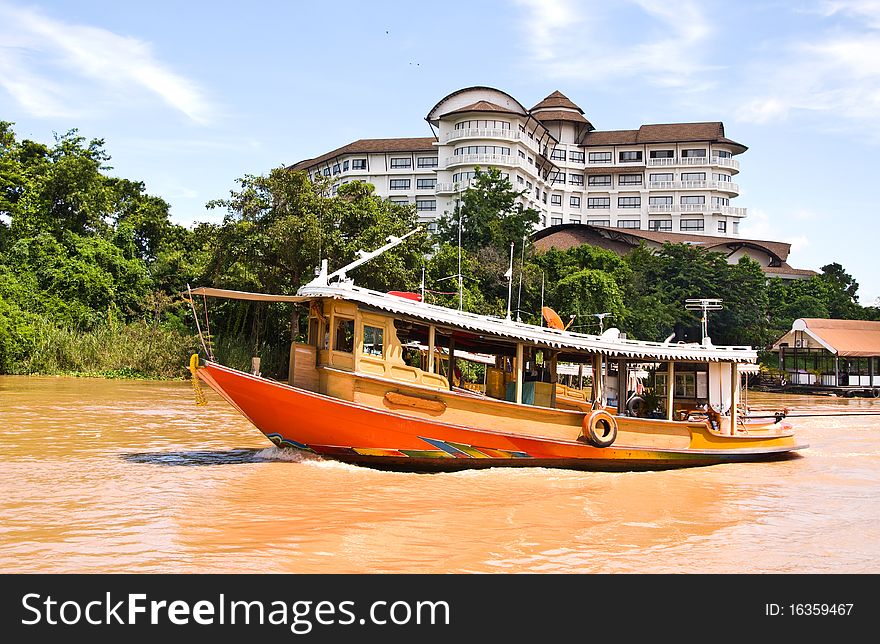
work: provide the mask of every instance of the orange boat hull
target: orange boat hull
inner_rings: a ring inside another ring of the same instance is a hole
[[[792,457],[792,450],[801,446],[773,444],[742,449],[666,449],[619,446],[601,448],[576,440],[560,440],[520,435],[441,422],[370,407],[297,388],[211,363],[198,369],[198,376],[222,396],[278,446],[298,448],[343,461],[402,470],[451,470],[505,466],[557,467],[596,470],[664,469],[739,461],[772,460]]]

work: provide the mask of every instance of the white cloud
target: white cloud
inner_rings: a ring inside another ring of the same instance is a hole
[[[712,83],[698,77],[713,68],[702,62],[702,51],[712,32],[712,22],[705,17],[698,3],[691,0],[671,4],[657,0],[629,0],[624,3],[612,3],[593,0],[586,2],[572,2],[568,0],[516,0],[525,10],[521,23],[526,39],[529,64],[548,77],[562,80],[593,81],[638,77],[648,84],[698,91],[708,88]],[[615,24],[626,25],[624,41],[620,30],[611,28]]]
[[[813,113],[823,115],[826,130],[880,125],[880,0],[841,0],[814,5],[809,13],[818,21],[812,30],[769,50],[764,57],[753,59],[738,92],[743,98],[737,111],[737,120],[764,124],[788,118],[798,113]]]
[[[153,95],[197,123],[206,124],[212,117],[212,108],[196,84],[171,70],[157,59],[149,43],[130,36],[124,36],[100,28],[57,21],[34,9],[0,4],[0,86],[23,108],[31,115],[40,117],[61,116],[74,116],[93,111],[100,106],[126,104],[142,100],[144,95]]]

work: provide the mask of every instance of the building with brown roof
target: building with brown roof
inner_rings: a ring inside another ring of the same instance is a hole
[[[747,256],[759,263],[767,277],[778,277],[785,280],[808,279],[818,273],[812,270],[795,268],[786,263],[792,246],[784,242],[668,232],[649,230],[621,229],[582,224],[561,224],[538,230],[532,238],[535,247],[539,252],[553,248],[564,250],[585,244],[604,248],[623,255],[642,244],[652,249],[659,249],[666,243],[682,243],[699,246],[711,251],[724,254],[729,263],[737,263],[742,256]]]
[[[797,387],[838,390],[846,394],[861,393],[880,398],[880,322],[874,321],[802,318],[794,321],[790,331],[773,343],[772,349],[779,353],[779,368],[786,373],[787,384]]]
[[[381,196],[416,206],[423,221],[429,224],[446,211],[453,211],[458,191],[467,188],[477,167],[497,167],[523,195],[523,203],[540,211],[542,228],[564,224],[585,224],[623,229],[716,236],[737,236],[740,219],[746,216],[746,208],[730,206],[740,189],[733,179],[740,169],[737,157],[748,148],[726,136],[723,122],[648,124],[632,130],[597,130],[579,106],[557,89],[529,109],[511,95],[494,88],[478,86],[457,90],[442,98],[425,117],[434,136],[422,138],[362,139],[296,164],[291,168],[337,179],[337,184],[356,179],[372,182]]]

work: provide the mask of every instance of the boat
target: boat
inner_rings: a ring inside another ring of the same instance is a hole
[[[203,337],[204,361],[194,355],[191,365],[194,383],[205,382],[278,447],[299,449],[343,462],[404,471],[440,471],[509,466],[618,471],[662,469],[793,458],[808,445],[799,443],[784,412],[752,419],[741,402],[742,374],[756,363],[757,352],[746,346],[714,346],[708,337],[701,343],[651,342],[627,338],[615,328],[593,335],[490,316],[428,304],[418,293],[376,291],[357,286],[346,273],[403,238],[391,238],[388,245],[329,275],[325,259],[315,278],[292,295],[249,293],[204,287],[189,290],[187,295],[292,303],[308,311],[308,337],[291,343],[288,380],[283,382],[260,375],[257,360],[251,372],[234,369],[215,360]],[[636,405],[629,385],[632,372],[652,374],[654,408]],[[590,376],[590,387],[561,384],[557,367],[576,364]],[[464,382],[458,355],[470,357],[482,367],[481,382]]]

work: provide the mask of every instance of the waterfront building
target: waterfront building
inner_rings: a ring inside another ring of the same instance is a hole
[[[722,122],[706,122],[641,125],[638,129],[597,131],[580,107],[557,90],[529,109],[504,91],[487,87],[468,87],[445,96],[425,116],[434,136],[417,138],[361,139],[290,167],[332,179],[334,188],[354,178],[371,182],[378,194],[398,203],[414,204],[421,221],[430,225],[445,212],[453,212],[458,192],[467,188],[477,168],[497,167],[516,189],[524,192],[523,203],[541,213],[540,228],[566,224],[586,224],[620,229],[736,237],[747,209],[730,205],[740,190],[734,179],[740,167],[737,157],[748,148],[726,137]]]
[[[802,318],[794,321],[791,330],[773,343],[772,348],[779,355],[779,370],[785,372],[786,383],[798,387],[837,390],[846,393],[864,393],[880,398],[880,321]]]

